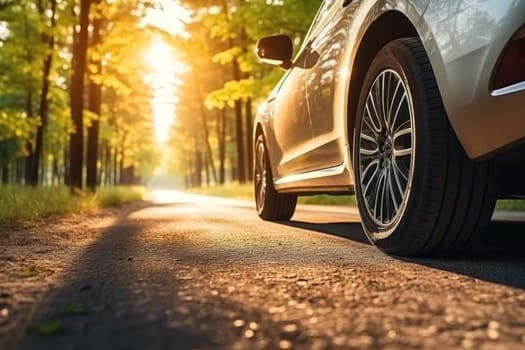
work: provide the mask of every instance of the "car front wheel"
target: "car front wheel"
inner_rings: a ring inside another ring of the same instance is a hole
[[[477,162],[468,158],[449,124],[428,58],[419,39],[409,38],[391,41],[377,54],[368,71],[360,98],[354,133],[353,154],[357,201],[366,235],[374,244],[387,253],[402,255],[426,255],[460,250],[472,244],[489,222],[495,204],[494,181],[490,165],[486,162]]]

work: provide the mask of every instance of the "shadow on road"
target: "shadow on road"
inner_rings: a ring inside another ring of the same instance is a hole
[[[470,276],[483,280],[517,288],[525,289],[525,275],[523,272],[525,268],[525,222],[515,222],[493,221],[478,244],[469,252],[459,255],[451,257],[428,259],[408,259],[408,261],[435,268]]]
[[[481,241],[469,252],[453,256],[429,258],[399,258],[401,260],[451,272],[469,276],[483,280],[517,288],[525,289],[525,252],[525,222],[493,221],[489,226]],[[332,235],[351,240],[359,243],[370,244],[359,223],[325,223],[321,224],[293,221],[285,224],[290,226]],[[377,250],[377,254],[383,254]]]
[[[111,227],[105,230],[100,236],[70,267],[61,285],[46,296],[43,304],[35,312],[25,338],[9,340],[7,348],[22,349],[188,349],[232,348],[232,344],[245,348],[254,343],[242,333],[249,327],[233,327],[231,319],[254,320],[259,321],[268,317],[265,311],[241,305],[223,295],[212,296],[207,299],[197,299],[192,294],[192,285],[203,283],[202,289],[210,289],[209,280],[200,281],[195,278],[196,262],[205,258],[201,255],[193,256],[191,252],[175,249],[180,242],[167,245],[162,237],[157,237],[151,230],[150,221],[156,221],[160,225],[169,224],[174,220],[163,218],[136,219],[131,216],[145,208],[171,209],[176,208],[196,210],[194,204],[180,203],[148,203],[136,211],[124,215]],[[266,334],[280,329],[281,324],[267,329],[258,330],[259,337],[269,339],[279,339],[278,334]],[[59,330],[51,331],[45,336],[41,334],[41,327],[52,327],[59,324]],[[277,344],[263,343],[258,348],[277,348]],[[147,235],[147,245],[142,236]]]
[[[321,232],[327,234],[334,235],[343,238],[349,239],[356,242],[370,245],[370,243],[362,229],[361,224],[357,223],[324,223],[320,224],[316,223],[311,223],[300,221],[292,221],[283,223],[289,226],[308,230],[313,231]]]

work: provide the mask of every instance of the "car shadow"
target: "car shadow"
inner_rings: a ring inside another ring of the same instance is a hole
[[[454,255],[425,258],[416,258],[394,257],[395,258],[404,261],[468,276],[482,280],[517,288],[525,289],[525,276],[523,272],[525,268],[525,255],[523,251],[525,247],[525,222],[492,221],[479,242],[469,251]],[[366,244],[370,244],[359,223],[347,223],[339,222],[318,224],[299,221],[285,223],[290,226],[319,232]],[[376,254],[382,254],[378,249]]]
[[[330,223],[311,223],[303,221],[292,221],[283,223],[288,226],[319,232],[347,239],[364,244],[371,244],[362,229],[361,224],[357,223],[348,223],[344,222]]]

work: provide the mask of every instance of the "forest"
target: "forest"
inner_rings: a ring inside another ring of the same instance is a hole
[[[258,63],[254,53],[254,46],[259,37],[279,33],[291,35],[298,48],[319,5],[317,0],[0,0],[0,164],[1,185],[55,186],[66,185],[74,189],[95,189],[100,186],[145,183],[162,164],[189,187],[218,185],[233,181],[242,183],[252,180],[252,126],[257,106],[271,90],[283,73],[280,69]],[[155,116],[160,104],[168,103],[171,121],[165,140],[158,140]],[[169,91],[168,102],[157,100],[161,91]],[[169,84],[169,89],[158,85]]]

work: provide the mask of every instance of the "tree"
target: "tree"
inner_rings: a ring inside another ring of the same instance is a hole
[[[86,173],[86,184],[89,189],[94,192],[98,184],[97,171],[98,156],[99,150],[99,138],[100,120],[102,100],[102,86],[101,82],[97,82],[96,79],[90,78],[88,92],[88,109],[95,117],[91,120],[91,124],[88,128],[87,135]],[[102,59],[100,54],[97,50],[102,40],[102,27],[104,20],[100,8],[100,0],[96,0],[94,4],[96,8],[92,21],[92,33],[90,47],[94,52],[90,55],[90,61],[91,73],[97,75],[101,74],[102,66]]]
[[[152,128],[149,87],[141,81],[146,70],[139,66],[141,51],[148,47],[150,32],[139,25],[150,0],[127,0],[116,3],[93,0],[91,4],[85,1],[71,2],[52,0],[21,0],[12,2],[0,2],[0,69],[3,73],[0,79],[0,115],[11,125],[16,125],[15,129],[0,130],[0,167],[4,180],[23,182],[24,175],[27,184],[59,184],[66,177],[74,187],[81,188],[83,183],[82,174],[86,171],[86,183],[92,188],[104,170],[98,160],[99,153],[111,154],[111,162],[102,162],[113,169],[118,162],[137,174],[150,175],[157,158],[152,132],[143,132]],[[118,113],[133,115],[135,111],[140,111],[129,125],[124,122],[116,126],[110,121],[125,118]],[[134,111],[127,112],[120,108],[108,108],[113,102],[133,105]],[[130,92],[138,86],[145,97],[139,99]],[[117,139],[133,143],[125,146],[115,144]],[[101,138],[97,129],[110,133]],[[23,157],[27,157],[26,166],[21,166]],[[115,114],[110,117],[106,114],[114,110]],[[86,97],[87,111],[83,109]],[[132,104],[126,98],[135,99]],[[88,139],[84,140],[86,130]]]
[[[39,174],[44,147],[44,132],[48,122],[50,84],[50,77],[54,55],[55,35],[53,32],[56,26],[56,20],[57,4],[56,0],[49,0],[49,27],[49,33],[43,30],[40,36],[43,45],[47,46],[47,51],[44,56],[41,78],[41,85],[40,100],[38,110],[38,114],[40,121],[37,127],[36,137],[34,150],[30,154],[27,159],[26,176],[26,183],[35,186],[39,183]],[[37,1],[39,17],[44,19],[47,8],[44,5],[43,0]]]
[[[183,53],[183,58],[193,71],[198,72],[197,81],[204,96],[206,108],[217,111],[214,118],[207,116],[207,124],[215,124],[215,132],[202,135],[203,139],[201,144],[206,144],[206,139],[215,137],[218,142],[215,150],[218,154],[219,166],[219,183],[225,182],[225,155],[229,153],[233,179],[243,182],[252,178],[251,170],[252,166],[251,151],[252,146],[253,104],[266,95],[282,75],[280,70],[257,64],[253,49],[256,41],[260,36],[272,34],[276,31],[290,35],[296,41],[302,40],[319,4],[316,0],[288,0],[277,2],[236,0],[190,0],[181,2],[192,10],[192,20],[186,28],[190,38],[185,43],[183,39],[174,43]],[[181,112],[192,108],[190,98],[186,99],[181,94],[177,111],[177,120],[196,114]],[[178,138],[178,145],[184,137],[195,137],[193,133],[186,133],[179,129],[190,127],[191,123],[180,122],[175,125],[174,137]],[[213,72],[220,72],[211,79],[204,78]],[[228,133],[233,124],[233,133]],[[195,165],[199,162],[188,162]],[[178,169],[184,168],[179,165]]]
[[[84,114],[84,77],[86,72],[89,30],[89,16],[91,0],[80,0],[79,30],[76,34],[73,50],[71,88],[71,111],[72,131],[70,136],[69,149],[69,177],[66,181],[73,190],[83,188],[83,169],[84,147],[84,125],[83,120]]]

